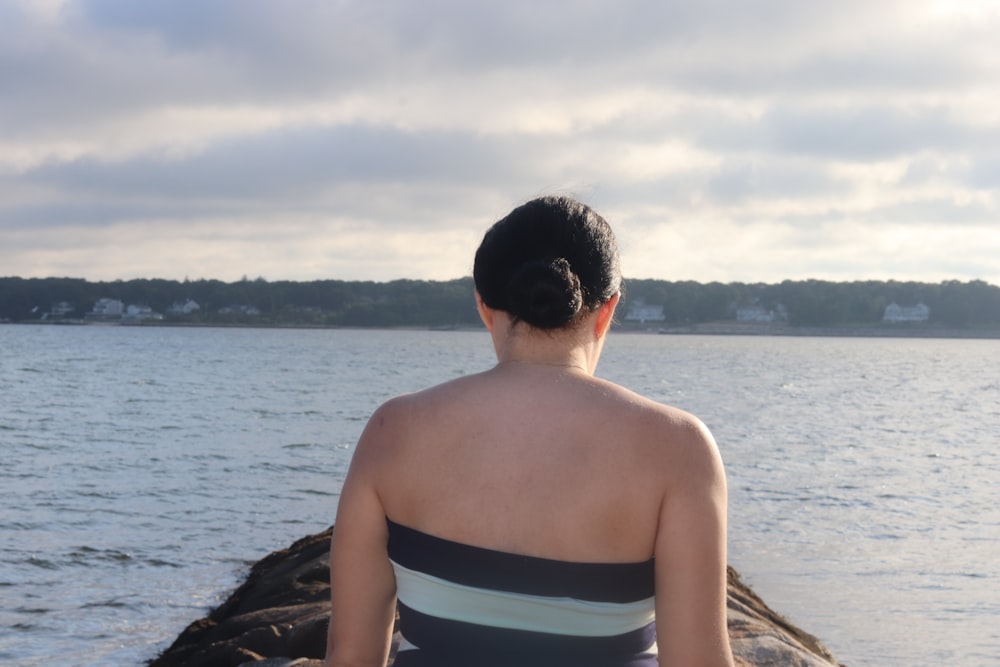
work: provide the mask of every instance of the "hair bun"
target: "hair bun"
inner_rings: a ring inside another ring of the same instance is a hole
[[[583,312],[593,312],[610,300],[620,288],[621,278],[617,248],[613,233],[607,222],[589,207],[569,197],[539,197],[516,208],[489,228],[476,252],[473,277],[477,292],[486,307],[508,313],[515,323],[522,321],[535,328],[554,329],[577,324]]]
[[[547,262],[539,260],[527,262],[514,271],[508,285],[507,294],[511,314],[537,328],[550,329],[564,326],[573,320],[583,307],[583,297],[580,279],[572,270],[568,261],[563,258],[557,258]]]

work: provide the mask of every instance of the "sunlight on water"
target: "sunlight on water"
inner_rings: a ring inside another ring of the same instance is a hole
[[[672,376],[635,388],[698,414],[712,428],[727,463],[730,488],[730,560],[771,605],[827,643],[841,660],[850,665],[989,664],[1000,646],[1000,592],[997,588],[1000,519],[995,482],[1000,472],[1000,456],[992,444],[1000,428],[1000,390],[992,378],[1000,377],[1000,342],[815,338],[676,338],[638,338],[610,353],[606,372],[628,382],[635,355],[646,358]]]
[[[483,332],[323,331],[0,326],[0,447],[6,460],[0,478],[8,506],[0,523],[0,664],[41,665],[72,655],[72,664],[136,664],[152,656],[235,586],[249,563],[331,523],[351,450],[371,410],[390,396],[488,367],[493,361],[488,337]],[[688,337],[618,334],[610,339],[599,374],[699,415],[714,432],[727,464],[730,487],[730,559],[769,604],[828,644],[851,667],[924,664],[986,665],[1000,650],[1000,593],[997,589],[1000,521],[995,483],[1000,474],[995,438],[1000,429],[1000,341]]]

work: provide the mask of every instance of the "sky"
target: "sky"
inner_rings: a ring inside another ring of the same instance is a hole
[[[0,0],[0,276],[118,279],[445,280],[471,275],[473,253],[487,227],[521,202],[541,194],[569,194],[595,207],[616,229],[626,278],[775,283],[786,279],[1000,282],[1000,0],[962,0],[700,0],[503,0]]]

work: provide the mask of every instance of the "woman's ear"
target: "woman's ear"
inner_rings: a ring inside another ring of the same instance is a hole
[[[621,295],[620,291],[615,293],[612,297],[599,308],[595,324],[595,334],[597,338],[604,336],[608,331],[612,322],[616,307],[620,300]]]
[[[487,329],[491,332],[493,331],[495,320],[495,311],[485,304],[478,290],[474,290],[477,308],[480,317]]]

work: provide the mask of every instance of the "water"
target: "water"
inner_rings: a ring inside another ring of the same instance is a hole
[[[153,656],[238,584],[249,563],[331,523],[351,448],[372,409],[389,396],[490,366],[493,354],[485,332],[451,332],[2,326],[0,332],[0,488],[6,501],[0,521],[0,664],[136,665]],[[730,486],[730,561],[770,605],[822,639],[845,665],[1000,665],[1000,507],[996,482],[1000,477],[1000,341],[611,335],[599,374],[697,414],[713,429],[726,462]]]

